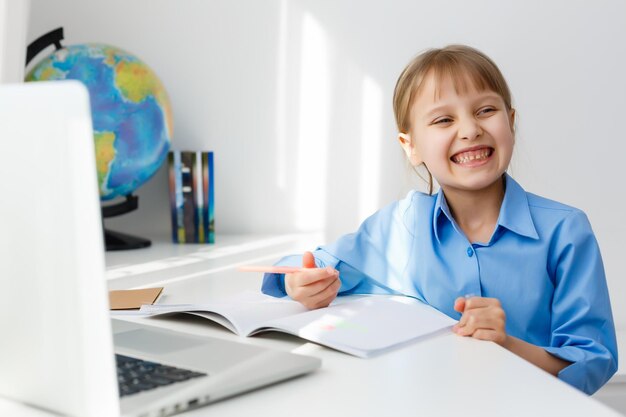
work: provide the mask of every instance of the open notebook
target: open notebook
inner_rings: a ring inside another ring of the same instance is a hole
[[[291,334],[334,349],[363,358],[374,356],[451,327],[456,321],[435,309],[415,299],[401,296],[373,295],[356,295],[339,297],[328,307],[315,310],[308,310],[299,303],[286,298],[279,299],[259,293],[247,292],[231,298],[203,304],[165,305],[143,305],[138,313],[150,316],[155,316],[179,313],[186,313],[206,318],[222,325],[240,336],[250,336],[267,331],[277,331]]]

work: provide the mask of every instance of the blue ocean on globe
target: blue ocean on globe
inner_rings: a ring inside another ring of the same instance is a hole
[[[172,135],[172,115],[170,103],[165,88],[154,72],[134,55],[115,47],[101,44],[84,44],[65,47],[56,51],[33,67],[25,81],[79,80],[89,89],[92,114],[100,196],[103,201],[129,195],[153,176],[167,157]]]

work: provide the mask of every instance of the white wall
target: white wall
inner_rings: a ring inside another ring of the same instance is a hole
[[[24,65],[26,54],[26,35],[28,24],[30,0],[0,0],[0,83],[13,83],[22,82],[24,75]]]
[[[622,216],[625,193],[622,161],[626,155],[624,131],[626,47],[626,3],[621,0],[504,2],[496,0],[471,1],[277,0],[90,0],[32,0],[29,41],[56,26],[64,26],[67,44],[95,41],[112,44],[134,52],[158,72],[170,93],[175,114],[174,148],[215,150],[216,154],[216,224],[218,232],[274,232],[323,228],[331,238],[354,229],[364,214],[404,194],[411,184],[420,184],[407,169],[396,143],[390,97],[398,74],[413,55],[428,47],[462,42],[482,49],[498,63],[511,87],[518,112],[518,143],[511,173],[529,190],[579,207],[588,213],[603,251],[618,327],[626,327],[626,248],[621,239],[626,233]],[[140,211],[109,222],[127,231],[152,236],[169,233],[166,177],[164,169],[140,191]]]

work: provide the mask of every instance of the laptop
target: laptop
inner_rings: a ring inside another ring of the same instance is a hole
[[[0,395],[46,410],[72,416],[161,416],[174,414],[270,384],[308,373],[320,367],[319,359],[247,344],[159,329],[137,322],[109,319],[102,230],[88,90],[78,82],[58,81],[0,86],[0,136],[2,160],[0,164],[0,323]]]

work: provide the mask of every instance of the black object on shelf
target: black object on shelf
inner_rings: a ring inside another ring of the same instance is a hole
[[[36,56],[43,50],[50,45],[54,45],[57,51],[62,48],[61,42],[64,38],[63,28],[59,27],[41,36],[29,44],[27,48],[26,61],[26,65]]]
[[[134,249],[148,247],[151,245],[151,241],[147,239],[127,234],[106,229],[104,226],[104,218],[115,217],[136,210],[138,207],[138,197],[131,194],[126,196],[126,200],[120,203],[102,207],[103,226],[106,250],[111,251]]]

